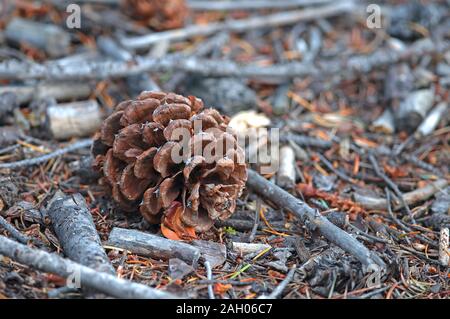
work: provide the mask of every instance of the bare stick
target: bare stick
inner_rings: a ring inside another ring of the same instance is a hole
[[[76,275],[79,278],[81,287],[88,287],[99,291],[111,296],[119,298],[159,299],[166,298],[176,298],[176,296],[169,293],[140,284],[131,282],[130,281],[118,278],[113,275],[96,271],[90,268],[67,259],[62,258],[58,255],[31,248],[19,243],[13,241],[4,236],[0,236],[0,254],[8,257],[20,263],[37,269],[46,272],[52,273],[60,276],[66,278]]]
[[[294,265],[280,284],[267,296],[263,295],[258,298],[259,299],[277,299],[282,293],[286,288],[289,283],[293,280],[296,270],[296,265]]]
[[[345,181],[353,184],[356,182],[353,179],[343,172],[338,169],[336,169],[330,161],[323,155],[319,153],[317,153],[319,157],[323,164],[340,178]]]
[[[210,261],[205,261],[204,263],[205,269],[206,267],[207,277],[208,281],[212,281],[213,280],[212,275],[212,271],[211,266],[209,262]],[[208,293],[209,299],[215,299],[212,283],[209,283],[208,286]]]
[[[163,259],[178,258],[186,262],[194,267],[196,267],[201,254],[200,249],[186,243],[179,241],[170,240],[165,238],[136,230],[119,228],[115,227],[111,232],[107,243],[108,245],[128,250],[139,255],[151,257],[155,259]]]
[[[181,29],[165,31],[137,37],[124,38],[120,41],[124,47],[133,49],[146,48],[157,42],[164,40],[172,41],[177,40],[182,40],[197,36],[207,36],[222,31],[239,32],[248,31],[252,29],[263,28],[287,25],[296,23],[300,21],[305,21],[333,16],[350,11],[355,7],[353,1],[342,1],[335,3],[315,8],[311,8],[300,10],[281,12],[263,16],[251,17],[246,19],[232,20],[221,23],[212,23],[205,25],[194,25]]]
[[[89,100],[85,101],[79,101],[48,106],[46,112],[46,117],[49,129],[52,135],[56,139],[67,139],[73,137],[83,137],[91,135],[97,130],[98,130],[102,122],[103,116],[99,106],[96,100]]]
[[[103,248],[89,209],[85,200],[81,194],[66,195],[59,190],[52,199],[48,209],[48,213],[52,221],[53,227],[64,251],[64,254],[72,260],[99,271],[115,274],[115,271]]]
[[[50,83],[38,83],[35,85],[25,85],[21,86],[17,85],[6,86],[0,87],[0,95],[6,92],[10,92],[15,95],[19,104],[23,104],[36,99],[36,100],[48,98],[54,98],[59,101],[84,98],[88,97],[92,90],[89,83],[71,82],[63,82],[61,83],[54,82]]]
[[[196,73],[206,76],[228,76],[252,78],[257,78],[261,81],[277,79],[283,79],[304,76],[310,76],[314,77],[339,74],[345,79],[350,78],[361,73],[367,73],[376,68],[382,67],[418,56],[443,52],[450,48],[450,42],[436,43],[428,39],[413,44],[407,49],[399,52],[391,49],[380,49],[370,56],[365,55],[352,57],[347,61],[319,61],[317,67],[309,63],[293,62],[273,65],[266,67],[255,65],[241,65],[232,61],[214,60],[191,57],[181,54],[173,54],[157,59],[137,57],[133,63],[118,61],[82,61],[75,64],[51,62],[45,64],[27,63],[14,60],[7,60],[0,63],[0,79],[18,80],[37,79],[60,80],[102,79],[126,77],[144,72],[171,71],[179,71]]]
[[[267,249],[271,248],[271,246],[267,244],[255,243],[234,242],[232,242],[232,250],[236,252],[243,255],[257,253],[261,252]]]
[[[448,109],[448,103],[446,102],[441,102],[433,109],[423,121],[418,128],[415,135],[418,137],[420,137],[428,135],[433,132],[439,123],[444,114]]]
[[[394,116],[392,112],[388,107],[371,125],[371,129],[376,132],[379,132],[387,134],[393,134],[395,130],[395,127]]]
[[[11,236],[19,242],[25,244],[27,244],[31,239],[31,238],[23,234],[19,231],[5,219],[1,216],[0,217],[0,227],[2,227],[9,232]]]
[[[295,168],[296,164],[294,150],[289,146],[283,146],[280,150],[280,165],[279,169],[277,173],[277,183],[280,187],[287,188],[292,188],[295,184],[296,172]]]
[[[377,162],[373,154],[369,154],[369,160],[375,171],[376,175],[382,179],[386,184],[389,188],[391,188],[400,199],[408,214],[411,219],[412,222],[415,223],[414,218],[407,202],[406,202],[403,194],[398,187],[384,172],[380,167]]]
[[[432,196],[441,189],[445,188],[448,184],[447,180],[443,179],[440,179],[423,187],[407,193],[403,194],[405,201],[408,205],[412,205],[422,201],[426,200]],[[386,210],[388,203],[387,199],[383,198],[376,198],[364,196],[356,193],[353,196],[355,201],[363,207],[368,210]],[[396,202],[393,209],[397,210],[403,207],[403,203]]]
[[[46,51],[50,56],[55,57],[64,55],[68,53],[70,48],[70,34],[63,29],[53,24],[46,24],[16,17],[9,22],[5,30],[5,35],[7,39],[16,43],[26,43],[35,47]]]
[[[191,10],[212,11],[239,10],[246,10],[269,9],[276,9],[297,8],[301,6],[315,5],[327,3],[332,2],[329,0],[280,0],[276,1],[260,0],[255,0],[247,1],[249,0],[233,1],[208,1],[188,0],[188,5]]]
[[[60,149],[45,155],[29,159],[27,159],[15,162],[7,163],[0,163],[0,169],[13,169],[26,167],[40,164],[46,162],[51,159],[58,157],[70,152],[83,148],[90,147],[92,144],[92,139],[82,139],[64,148]]]
[[[102,52],[107,55],[118,61],[131,62],[134,58],[132,54],[123,48],[118,45],[112,38],[103,36],[97,39],[97,45]],[[142,91],[158,91],[161,89],[159,87],[149,75],[145,73],[128,76],[127,79],[127,84],[130,90],[134,95],[138,95]]]
[[[331,2],[331,0],[283,0],[273,1],[263,0],[225,1],[208,1],[188,0],[187,4],[190,10],[211,11],[238,10],[265,9],[279,9],[294,8],[302,6],[317,5]],[[120,4],[120,0],[45,0],[45,1],[56,4],[66,5],[72,3],[76,3],[81,4],[85,3],[94,4],[98,4],[116,6]]]
[[[280,137],[280,141],[283,142],[287,142],[291,141],[300,146],[311,146],[321,148],[329,148],[332,146],[332,142],[322,139],[303,135],[295,134],[289,133],[291,134],[287,134]]]
[[[440,232],[439,249],[439,260],[441,264],[445,267],[449,266],[450,259],[449,244],[449,228],[442,228]]]
[[[317,228],[323,236],[329,240],[357,258],[367,269],[377,265],[383,269],[386,267],[384,262],[378,256],[374,254],[363,245],[344,231],[330,222],[317,211],[279,187],[275,185],[261,176],[253,170],[248,170],[248,175],[247,186],[252,190],[281,207],[290,211],[298,217],[303,223],[308,223],[312,226]]]

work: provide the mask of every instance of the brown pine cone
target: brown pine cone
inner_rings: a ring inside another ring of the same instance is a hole
[[[217,219],[225,220],[235,211],[237,199],[241,194],[247,178],[247,172],[242,148],[238,145],[236,137],[228,128],[228,119],[213,108],[202,110],[203,104],[201,100],[192,96],[186,97],[172,93],[154,92],[142,92],[135,100],[121,102],[115,110],[104,122],[100,131],[95,136],[92,150],[95,160],[94,167],[102,173],[101,183],[107,186],[115,202],[125,211],[136,211],[138,207],[145,219],[152,223],[162,223],[161,228],[165,236],[182,238],[195,237],[195,231],[203,232],[209,229]]]
[[[163,30],[179,28],[183,27],[186,18],[188,14],[188,9],[184,0],[122,0],[122,6],[125,12],[136,19],[141,20],[151,27],[157,30]]]

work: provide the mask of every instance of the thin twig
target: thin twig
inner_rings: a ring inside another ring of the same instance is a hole
[[[297,8],[301,6],[315,5],[327,3],[331,3],[331,0],[279,0],[275,1],[267,0],[251,0],[229,1],[208,1],[188,0],[187,4],[191,10],[212,11],[240,10],[247,10],[270,9],[278,9]]]
[[[274,13],[269,15],[252,17],[246,19],[232,20],[204,25],[194,25],[181,29],[172,30],[140,36],[125,38],[121,39],[122,46],[132,49],[136,49],[147,48],[155,43],[165,40],[168,41],[183,40],[197,36],[207,36],[222,31],[239,32],[248,31],[254,29],[280,26],[292,24],[302,21],[306,21],[333,16],[343,13],[348,13],[355,7],[353,1],[339,1],[339,2],[314,8],[309,8],[302,10],[298,10]]]
[[[355,180],[354,180],[343,172],[335,168],[334,167],[333,165],[326,157],[319,153],[317,153],[319,157],[319,158],[325,166],[343,180],[352,184],[355,184]]]
[[[249,243],[253,242],[254,239],[256,235],[256,231],[257,232],[260,220],[261,201],[259,198],[256,201],[256,207],[255,212],[254,223],[250,234],[248,239]]]
[[[26,244],[33,239],[23,234],[19,231],[4,218],[1,215],[0,218],[0,227],[2,227],[9,232],[11,236],[19,242],[23,244]]]
[[[82,139],[68,146],[50,153],[37,157],[9,163],[0,163],[0,169],[13,169],[26,167],[40,164],[48,161],[52,159],[73,151],[84,148],[92,146],[92,139]]]
[[[405,199],[403,194],[398,187],[383,171],[378,164],[373,154],[369,153],[369,160],[371,164],[375,171],[376,175],[382,179],[386,184],[386,185],[390,187],[400,199],[406,210],[412,222],[415,223],[414,217],[410,209],[408,204]]]
[[[282,293],[286,288],[289,283],[293,280],[297,268],[295,264],[290,270],[286,276],[278,286],[267,296],[263,295],[258,298],[259,299],[275,299],[279,298]]]
[[[211,266],[209,262],[210,261],[206,261],[205,260],[204,265],[206,269],[207,275],[207,279],[209,280],[213,280],[212,275],[212,271]],[[212,283],[208,283],[207,288],[208,286],[208,293],[209,299],[215,299]]]

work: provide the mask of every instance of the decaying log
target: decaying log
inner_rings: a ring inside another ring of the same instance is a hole
[[[103,248],[89,209],[83,196],[79,194],[66,195],[58,191],[52,199],[48,209],[48,213],[51,219],[53,227],[66,256],[73,260],[98,271],[112,274],[116,273],[110,262]]]
[[[53,137],[57,139],[65,139],[73,137],[82,137],[90,135],[96,131],[97,131],[101,124],[103,119],[102,113],[98,104],[95,100],[88,100],[86,101],[81,101],[52,105],[47,108],[46,117],[49,129]]]
[[[13,18],[6,27],[5,32],[5,36],[7,40],[20,44],[25,43],[45,51],[52,57],[56,57],[64,55],[68,53],[70,48],[70,34],[58,26],[51,24],[46,24],[19,18]]]
[[[289,146],[283,146],[280,150],[280,162],[279,169],[277,173],[277,184],[281,187],[286,188],[290,188],[294,186],[296,177],[296,171],[295,166],[296,168],[295,154],[293,149]]]
[[[61,83],[53,82],[40,82],[35,85],[13,85],[0,87],[0,95],[7,92],[10,92],[15,95],[18,104],[22,104],[27,103],[33,100],[40,100],[48,98],[53,98],[58,101],[63,101],[73,99],[79,99],[88,97],[92,90],[88,83],[78,82],[59,82]]]
[[[172,299],[178,297],[172,294],[140,284],[128,281],[107,273],[97,271],[93,269],[67,259],[62,258],[58,255],[31,248],[27,246],[13,241],[4,236],[0,236],[0,254],[8,257],[20,263],[37,269],[46,272],[52,273],[65,278],[75,279],[75,283],[79,280],[81,288],[87,287],[117,298],[123,298],[130,299],[134,298],[145,299]]]
[[[253,170],[248,170],[248,176],[247,185],[249,189],[254,191],[258,194],[279,206],[290,211],[297,216],[300,220],[313,228],[317,228],[321,234],[331,242],[342,248],[342,249],[351,254],[361,262],[366,272],[378,266],[382,270],[386,269],[386,266],[379,256],[372,252],[350,235],[330,222],[316,210],[312,208],[292,195],[282,189],[264,178]]]
[[[419,202],[427,200],[437,192],[446,187],[448,184],[447,180],[443,179],[439,179],[423,187],[407,193],[403,194],[404,201],[410,206],[415,204]],[[369,210],[386,210],[388,204],[387,199],[383,198],[377,198],[365,196],[355,193],[353,196],[356,203],[360,204],[364,209]],[[395,202],[393,208],[396,210],[400,209],[405,206],[400,202]]]
[[[178,258],[195,267],[196,267],[201,254],[200,249],[180,241],[171,240],[158,236],[136,230],[119,228],[116,227],[112,229],[107,242],[107,245],[124,249],[143,256],[148,256],[155,259],[163,259],[168,260],[172,258]]]

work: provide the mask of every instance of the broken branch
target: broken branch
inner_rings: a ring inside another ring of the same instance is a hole
[[[163,299],[161,298],[172,299],[177,297],[174,295],[160,290],[119,278],[113,275],[101,272],[95,270],[62,257],[39,250],[30,248],[25,245],[12,241],[4,236],[0,236],[0,254],[8,257],[20,263],[37,269],[46,272],[52,273],[65,278],[78,274],[81,286],[92,288],[114,297],[130,299],[134,298],[143,299]]]
[[[287,192],[272,183],[261,176],[253,170],[248,170],[248,175],[247,186],[252,190],[281,207],[290,211],[298,217],[305,223],[309,223],[318,229],[323,236],[346,251],[354,256],[367,268],[374,265],[377,265],[385,270],[385,264],[380,258],[369,250],[363,245],[344,231],[330,222],[317,211]]]

